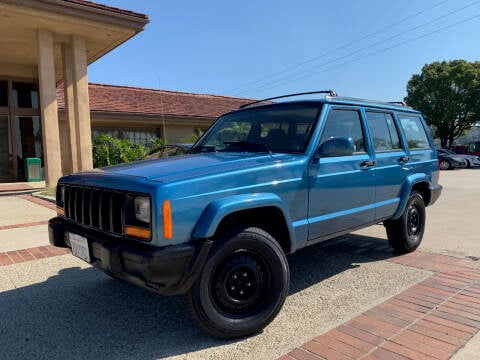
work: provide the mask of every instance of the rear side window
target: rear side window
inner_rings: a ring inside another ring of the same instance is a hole
[[[359,112],[354,110],[334,109],[328,115],[320,143],[322,143],[327,140],[334,137],[338,137],[351,138],[354,144],[355,153],[362,153],[366,151],[360,116]]]
[[[407,141],[409,149],[425,149],[430,147],[427,134],[421,120],[419,116],[399,114],[400,123],[404,131]]]
[[[389,151],[401,149],[398,132],[396,128],[394,120],[392,115],[388,113],[366,111],[368,124],[372,135],[375,152]]]

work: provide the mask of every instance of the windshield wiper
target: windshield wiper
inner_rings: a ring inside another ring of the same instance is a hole
[[[201,153],[210,152],[216,152],[216,148],[215,146],[207,145],[197,145],[199,146],[192,147],[185,153],[190,154]]]
[[[272,154],[271,150],[264,144],[256,143],[245,141],[228,141],[223,143],[227,145],[232,145],[233,148],[238,147],[242,149],[253,151],[268,152],[266,153]],[[229,149],[224,149],[224,151],[232,151],[232,149],[228,148]]]

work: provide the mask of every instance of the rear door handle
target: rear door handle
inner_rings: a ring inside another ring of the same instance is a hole
[[[363,169],[367,169],[372,167],[375,166],[375,160],[369,160],[365,161],[362,161],[364,162],[360,163],[360,168]]]
[[[410,160],[409,156],[401,156],[403,157],[399,158],[399,162],[400,164],[404,164],[408,162]]]

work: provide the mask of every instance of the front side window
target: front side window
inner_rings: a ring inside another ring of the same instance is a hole
[[[430,147],[428,137],[425,129],[423,125],[419,116],[402,114],[399,114],[400,123],[404,131],[408,146],[411,149],[425,149]]]
[[[305,151],[315,122],[321,108],[321,104],[280,104],[270,106],[248,109],[227,114],[218,119],[209,131],[191,148],[190,152],[209,152],[213,151],[236,152],[257,152],[300,153]]]
[[[334,109],[329,114],[327,118],[320,142],[320,144],[329,139],[337,137],[351,139],[354,145],[354,153],[365,153],[365,144],[360,115],[358,111],[354,110]]]
[[[377,112],[373,112],[367,111],[366,113],[369,126],[372,137],[373,142],[375,151],[378,152],[389,151],[401,149],[401,145],[399,139],[398,133],[395,125],[394,120],[392,115],[388,113]]]

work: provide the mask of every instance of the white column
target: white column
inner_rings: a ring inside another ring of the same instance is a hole
[[[75,110],[74,88],[73,81],[73,57],[71,44],[67,43],[62,43],[63,74],[64,86],[64,99],[66,111],[67,121],[68,145],[69,143],[68,155],[64,157],[69,159],[68,172],[70,173],[79,172],[77,149],[76,121]]]
[[[52,32],[40,29],[37,33],[38,51],[38,66],[39,88],[40,106],[41,114],[43,143],[45,172],[46,187],[54,187],[62,174],[58,118],[58,112],[56,96],[56,88],[54,59],[53,36]]]
[[[71,40],[72,54],[72,78],[75,108],[76,130],[77,154],[79,170],[83,171],[93,169],[92,151],[91,130],[91,125],[89,100],[87,69],[87,57],[85,40],[77,36],[72,36]]]

